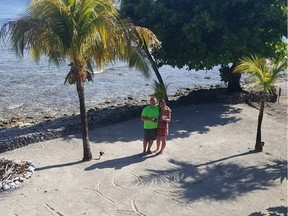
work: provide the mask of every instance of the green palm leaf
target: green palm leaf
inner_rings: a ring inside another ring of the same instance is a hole
[[[252,56],[250,57],[244,57],[240,59],[239,64],[235,67],[234,72],[238,72],[245,73],[252,75],[255,79],[255,82],[261,87],[261,91],[265,92],[266,93],[272,90],[273,90],[274,86],[275,83],[278,78],[280,73],[287,68],[287,61],[282,61],[276,62],[276,63],[271,60],[270,60],[256,56]]]

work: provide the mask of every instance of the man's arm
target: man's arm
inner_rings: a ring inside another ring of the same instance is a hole
[[[144,121],[156,122],[157,120],[157,119],[145,117],[143,116],[141,116],[141,120]]]

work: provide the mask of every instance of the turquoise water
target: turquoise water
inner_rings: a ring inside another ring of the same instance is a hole
[[[13,116],[25,117],[51,114],[54,115],[70,114],[78,111],[78,101],[76,89],[75,85],[63,85],[64,81],[69,69],[68,65],[63,65],[58,68],[49,64],[44,57],[38,65],[30,61],[29,55],[25,54],[23,59],[19,59],[9,47],[0,42],[0,119],[5,120],[9,119]],[[86,104],[88,109],[94,107],[107,100],[123,100],[129,96],[138,99],[146,99],[149,95],[153,93],[153,80],[157,78],[152,74],[151,78],[147,79],[142,76],[139,72],[129,68],[123,63],[104,69],[103,73],[96,73],[94,77],[94,83],[88,82],[85,87],[86,99]],[[221,83],[217,68],[207,71],[188,71],[184,69],[179,70],[168,66],[160,67],[160,72],[165,83],[169,85],[168,90],[168,94],[173,95],[178,89],[200,85],[205,86],[216,85]],[[0,0],[0,26],[12,19],[20,15],[30,1],[24,0]]]
[[[30,2],[29,0],[0,0],[0,21],[2,21],[2,23],[8,20],[16,17],[22,13],[23,13],[24,9]]]

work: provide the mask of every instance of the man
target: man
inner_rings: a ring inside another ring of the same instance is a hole
[[[150,100],[150,104],[144,108],[141,115],[141,119],[144,123],[144,130],[143,149],[143,153],[148,153],[148,154],[152,153],[151,151],[151,147],[153,143],[154,140],[156,140],[157,134],[157,129],[159,113],[159,108],[157,104],[157,100],[155,97],[151,97]]]

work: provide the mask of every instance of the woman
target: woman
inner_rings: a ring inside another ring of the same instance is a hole
[[[166,142],[169,130],[169,123],[171,120],[171,109],[166,105],[165,100],[160,100],[159,103],[160,110],[159,115],[158,125],[157,132],[157,147],[156,151],[159,152],[156,154],[162,154],[166,146]],[[161,149],[160,147],[161,144]]]

